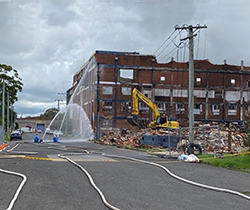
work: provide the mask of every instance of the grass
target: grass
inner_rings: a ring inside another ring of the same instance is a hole
[[[222,158],[215,158],[214,155],[210,155],[206,154],[198,156],[201,162],[207,164],[213,165],[214,166],[226,168],[230,169],[235,170],[245,171],[250,173],[250,153],[246,152],[247,153],[242,153],[238,155],[234,156],[233,156],[230,154],[224,154],[224,157]]]

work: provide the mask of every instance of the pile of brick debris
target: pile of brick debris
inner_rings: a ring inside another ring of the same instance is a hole
[[[205,125],[194,127],[194,143],[199,144],[204,152],[212,152],[216,151],[231,152],[240,152],[244,146],[243,140],[245,136],[245,132],[242,126],[237,125],[233,124],[225,124],[215,125],[205,124]],[[126,129],[118,132],[110,131],[105,133],[100,139],[98,143],[103,144],[107,144],[114,145],[120,147],[124,147],[129,146],[137,148],[155,148],[159,146],[141,144],[140,141],[143,135],[178,135],[179,141],[176,148],[171,148],[172,150],[177,151],[181,153],[185,150],[186,145],[188,144],[189,132],[188,128],[181,128],[181,130],[174,130],[174,131],[159,129],[160,130],[145,129],[141,129],[136,132],[132,132]]]

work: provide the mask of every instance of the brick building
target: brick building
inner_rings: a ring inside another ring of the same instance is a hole
[[[83,107],[95,131],[98,117],[100,120],[100,126],[101,130],[126,128],[134,130],[130,124],[126,120],[131,111],[132,98],[131,93],[135,87],[158,105],[160,112],[165,113],[169,116],[178,120],[181,125],[187,126],[188,120],[188,62],[176,62],[173,60],[168,63],[158,63],[154,55],[141,55],[135,52],[96,51],[74,76],[72,86],[67,92],[67,99],[69,103],[73,102]],[[226,64],[220,65],[213,64],[206,60],[194,60],[194,117],[195,121],[208,122],[232,122],[241,123],[247,119],[250,102],[250,67],[245,67],[242,61],[240,66],[230,65]],[[141,102],[139,103],[140,113],[140,117],[146,120],[150,120],[151,114],[150,109]]]

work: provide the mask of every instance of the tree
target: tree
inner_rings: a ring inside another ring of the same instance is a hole
[[[40,116],[51,118],[54,118],[57,113],[58,113],[58,109],[56,108],[49,108],[51,109],[47,109],[43,115]]]
[[[14,108],[11,108],[7,107],[8,102],[11,107],[18,100],[17,93],[22,91],[22,89],[23,85],[22,80],[19,76],[18,71],[10,66],[9,66],[5,64],[0,64],[0,96],[1,104],[3,105],[2,97],[3,93],[3,83],[5,83],[5,102],[4,100],[5,106],[5,114],[7,111],[7,109],[9,109],[9,113],[13,112],[15,118],[16,114],[13,109]],[[7,118],[6,114],[5,117],[5,123],[6,125]],[[0,112],[0,116],[2,120],[2,112]],[[9,122],[11,122],[11,119],[9,119]],[[9,98],[9,102],[8,100]]]

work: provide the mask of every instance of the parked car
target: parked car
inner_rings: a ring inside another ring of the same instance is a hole
[[[18,130],[21,134],[25,133],[21,130],[23,129],[16,129],[17,132]]]
[[[22,140],[22,132],[18,131],[20,130],[16,130],[12,132],[10,138],[10,140],[17,139]]]

